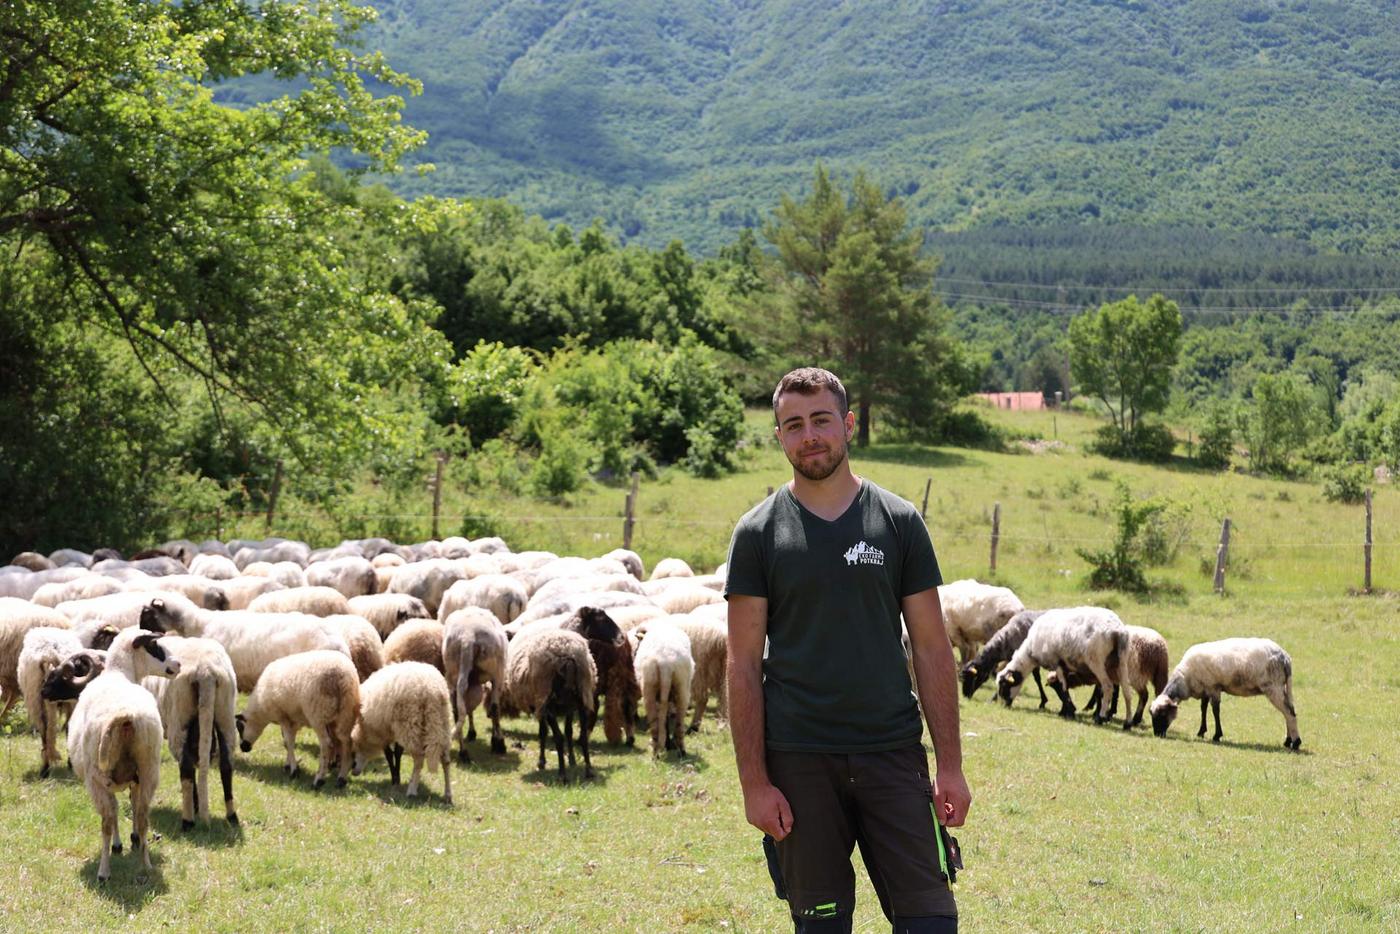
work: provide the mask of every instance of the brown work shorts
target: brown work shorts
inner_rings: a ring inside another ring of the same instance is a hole
[[[900,749],[873,753],[843,754],[767,751],[769,779],[785,795],[793,812],[793,830],[776,845],[777,864],[774,882],[784,889],[794,918],[819,918],[850,914],[854,906],[855,878],[850,856],[857,845],[887,919],[937,916],[956,917],[957,909],[948,878],[942,869],[927,755],[921,743]]]

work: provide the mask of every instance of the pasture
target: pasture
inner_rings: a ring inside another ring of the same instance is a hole
[[[1400,707],[1400,602],[1392,595],[1349,596],[1361,580],[1362,510],[1323,502],[1316,485],[1111,462],[1079,452],[1094,422],[1065,412],[997,415],[1018,430],[1067,443],[1040,454],[885,446],[852,456],[856,471],[918,503],[931,477],[928,520],[946,579],[986,575],[992,504],[1003,506],[997,577],[1032,607],[1097,602],[1166,636],[1174,663],[1189,644],[1234,635],[1268,635],[1293,655],[1302,753],[1283,750],[1283,720],[1264,698],[1224,698],[1221,744],[1196,739],[1198,705],[1189,701],[1166,739],[1037,711],[1032,688],[1010,710],[990,701],[991,685],[961,705],[965,768],[975,799],[961,841],[966,866],[957,890],[965,930],[1120,931],[1393,930],[1400,926],[1400,875],[1392,864],[1400,822],[1395,716]],[[342,790],[311,791],[309,778],[285,779],[275,730],[237,760],[235,791],[243,824],[179,831],[179,780],[167,751],[154,813],[153,878],[140,885],[130,854],[114,856],[112,881],[95,883],[99,823],[85,792],[64,767],[40,781],[38,744],[16,711],[0,729],[0,845],[9,878],[0,892],[0,927],[11,930],[188,927],[219,930],[784,930],[785,906],[773,898],[755,831],[745,825],[728,734],[709,716],[684,761],[650,758],[642,732],[636,749],[608,747],[595,729],[595,781],[560,785],[552,767],[536,772],[537,733],[529,720],[508,722],[508,755],[494,758],[479,740],[470,767],[454,770],[455,807],[442,805],[440,775],[425,772],[426,797],[410,804],[390,787],[382,759]],[[707,570],[723,558],[733,520],[789,474],[780,452],[769,445],[736,474],[713,482],[671,473],[641,485],[635,545],[648,563],[676,554]],[[1146,600],[1082,590],[1086,567],[1073,548],[1107,546],[1112,533],[1111,500],[1119,477],[1139,495],[1162,494],[1175,504],[1163,531],[1171,560],[1148,573],[1160,588]],[[489,510],[511,546],[593,556],[621,545],[621,490],[604,487],[555,505],[493,497]],[[1375,585],[1400,590],[1400,496],[1383,487],[1376,496]],[[1223,515],[1236,523],[1226,596],[1212,594],[1209,570]],[[860,876],[856,930],[888,930],[867,880]],[[448,496],[445,512],[462,516],[481,504]],[[303,732],[302,765],[314,757],[314,739]]]

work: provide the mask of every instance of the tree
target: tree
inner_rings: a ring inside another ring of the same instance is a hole
[[[1287,472],[1293,452],[1303,447],[1321,431],[1325,414],[1318,408],[1313,388],[1301,374],[1291,372],[1280,374],[1263,374],[1254,382],[1249,401],[1240,411],[1240,430],[1249,448],[1250,463],[1253,469],[1268,472]]]
[[[793,359],[825,365],[840,373],[858,417],[857,445],[869,443],[872,409],[880,404],[896,426],[915,434],[936,438],[956,400],[974,388],[972,371],[945,332],[947,314],[930,291],[936,264],[922,254],[922,232],[909,229],[904,208],[858,172],[848,193],[842,192],[822,166],[816,167],[811,194],[802,202],[785,195],[763,232],[778,253],[772,269],[781,331],[773,335]]]
[[[1182,319],[1176,304],[1155,293],[1144,305],[1135,296],[1082,313],[1070,321],[1069,334],[1071,370],[1081,393],[1095,396],[1108,408],[1121,450],[1131,453],[1143,429],[1142,416],[1164,409],[1168,401],[1172,370],[1176,362],[1181,341]]]

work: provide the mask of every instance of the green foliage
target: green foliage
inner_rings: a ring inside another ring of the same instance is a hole
[[[1174,452],[1176,441],[1171,431],[1166,426],[1153,423],[1139,422],[1132,431],[1125,435],[1114,425],[1103,425],[1094,433],[1094,438],[1087,446],[1090,452],[1113,458],[1140,460],[1147,462],[1164,462],[1170,460]]]
[[[1098,398],[1108,409],[1118,436],[1111,449],[1124,456],[1160,457],[1163,446],[1160,434],[1138,424],[1142,416],[1165,409],[1168,399],[1171,373],[1179,351],[1182,321],[1177,305],[1156,293],[1143,305],[1135,296],[1085,312],[1070,321],[1069,334],[1071,366],[1080,391]]]
[[[1143,593],[1149,589],[1144,570],[1149,558],[1144,535],[1152,519],[1167,509],[1167,504],[1159,498],[1135,499],[1128,485],[1121,481],[1117,484],[1113,509],[1116,519],[1116,536],[1110,547],[1104,550],[1076,549],[1076,553],[1092,567],[1086,584],[1093,590],[1119,590],[1132,593]]]
[[[1322,469],[1320,473],[1322,494],[1327,501],[1355,505],[1364,502],[1368,484],[1372,481],[1370,473],[1363,465],[1334,465]]]
[[[438,417],[464,428],[470,440],[477,444],[500,436],[512,425],[518,416],[521,401],[535,368],[535,359],[528,350],[518,347],[508,347],[499,342],[489,343],[481,341],[454,364],[447,378],[446,401]]]
[[[1196,451],[1196,460],[1199,465],[1208,469],[1221,470],[1228,468],[1233,454],[1236,419],[1232,405],[1222,400],[1212,400],[1205,408],[1199,427]]]
[[[1238,413],[1239,431],[1249,449],[1251,469],[1271,473],[1288,473],[1291,469],[1293,454],[1304,447],[1324,429],[1323,414],[1318,410],[1314,393],[1306,378],[1296,373],[1262,374],[1253,385],[1250,398],[1243,403]]]

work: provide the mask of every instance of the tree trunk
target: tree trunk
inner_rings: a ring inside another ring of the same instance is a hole
[[[870,401],[861,400],[858,405],[857,447],[864,448],[868,446],[870,437]]]

